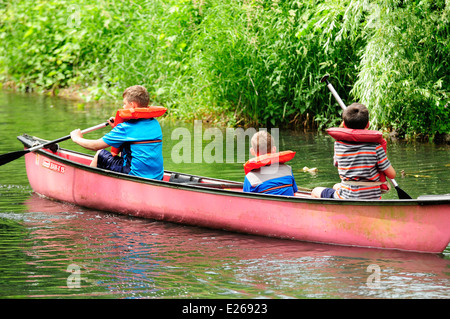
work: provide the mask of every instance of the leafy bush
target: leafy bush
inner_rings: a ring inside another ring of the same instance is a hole
[[[397,131],[401,136],[419,134],[433,136],[437,133],[448,133],[450,128],[448,104],[450,100],[450,60],[450,7],[443,1],[387,1],[385,6],[379,5],[372,10],[369,18],[367,27],[370,31],[367,36],[368,40],[359,67],[360,72],[352,93],[362,101],[371,107],[371,115],[374,120],[375,127],[388,127]]]
[[[450,6],[445,0],[375,0],[340,0],[336,1],[318,0],[153,0],[133,1],[41,0],[11,0],[0,6],[0,77],[3,82],[12,81],[21,89],[50,90],[57,93],[58,88],[75,87],[88,92],[89,99],[118,98],[125,87],[140,83],[148,88],[155,102],[167,106],[172,117],[185,119],[200,118],[228,120],[230,125],[308,126],[314,123],[319,128],[335,125],[340,121],[340,108],[320,78],[327,73],[342,99],[348,104],[358,100],[367,105],[371,111],[373,128],[395,130],[403,136],[426,135],[432,137],[436,134],[449,132],[448,104],[449,100]]]

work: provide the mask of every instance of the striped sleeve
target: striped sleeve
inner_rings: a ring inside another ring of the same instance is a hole
[[[379,169],[379,170],[384,171],[390,167],[391,165],[391,164],[382,146],[380,145],[379,144],[376,148],[377,160],[377,165]]]

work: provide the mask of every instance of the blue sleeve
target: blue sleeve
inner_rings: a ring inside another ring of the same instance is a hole
[[[108,133],[103,136],[103,141],[107,144],[113,147],[119,148],[126,140],[126,131],[123,125],[122,124],[124,123],[121,123],[116,126]]]

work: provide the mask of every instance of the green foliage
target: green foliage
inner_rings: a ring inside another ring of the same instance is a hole
[[[371,12],[367,27],[370,31],[359,68],[359,75],[352,92],[356,96],[364,103],[370,106],[374,127],[389,127],[397,131],[401,136],[413,136],[417,134],[427,135],[432,137],[437,133],[446,133],[450,131],[449,111],[447,106],[450,100],[450,6],[443,1],[387,1],[383,6],[380,2]]]
[[[309,125],[314,118],[318,128],[336,125],[340,120],[340,108],[320,78],[330,72],[333,85],[346,104],[359,100],[371,109],[372,127],[394,129],[404,135],[422,134],[433,137],[436,133],[449,133],[448,104],[449,100],[450,4],[444,0],[403,1],[397,0],[302,0],[148,0],[138,1],[100,0],[95,2],[76,0],[11,0],[0,6],[0,80],[14,82],[21,88],[53,90],[66,87],[76,87],[90,92],[90,98],[120,98],[123,88],[140,83],[148,88],[155,102],[167,106],[172,117],[188,119],[211,117],[230,119],[230,125],[296,125]]]
[[[188,1],[141,1],[137,3],[133,1],[79,1],[71,0],[49,1],[43,0],[31,2],[24,1],[10,1],[3,10],[0,22],[1,37],[5,44],[0,52],[1,58],[0,67],[3,74],[24,88],[32,86],[47,89],[77,85],[92,92],[91,96],[97,99],[104,97],[120,97],[124,88],[139,83],[147,86],[157,100],[165,103],[168,96],[175,97],[179,94],[182,87],[177,84],[186,68],[181,65],[184,59],[183,52],[190,37],[183,34],[189,32],[190,24],[195,22],[196,8]]]
[[[363,39],[351,28],[345,30],[332,27],[337,24],[343,24],[342,12],[335,8],[335,4],[318,1],[248,1],[238,6],[236,1],[220,1],[209,9],[202,22],[197,35],[196,52],[201,52],[196,68],[204,75],[218,103],[229,106],[237,111],[239,115],[246,118],[246,122],[255,125],[278,125],[293,122],[308,116],[329,114],[332,118],[317,117],[324,121],[332,121],[339,113],[340,108],[335,101],[331,99],[326,87],[319,81],[322,75],[332,71],[335,78],[349,82],[355,77],[352,64],[347,61],[357,61],[357,52],[348,49]],[[339,45],[332,44],[334,37],[339,37]],[[341,96],[348,96],[348,92],[340,88]]]

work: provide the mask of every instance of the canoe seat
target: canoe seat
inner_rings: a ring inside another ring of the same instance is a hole
[[[201,181],[201,177],[192,176],[190,175],[186,175],[178,173],[172,173],[170,177],[169,182],[171,182],[183,184],[189,184],[200,183]]]

